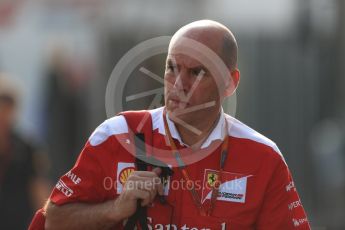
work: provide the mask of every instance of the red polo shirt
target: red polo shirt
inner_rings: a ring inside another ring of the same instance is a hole
[[[169,128],[184,161],[187,165],[187,170],[201,199],[201,203],[205,206],[209,205],[215,174],[219,169],[221,144],[225,136],[228,135],[228,156],[222,176],[221,185],[212,216],[201,216],[193,201],[187,186],[170,153],[170,146],[167,140],[163,120],[163,108],[148,111],[152,122],[152,155],[173,166],[174,174],[167,182],[164,190],[168,203],[164,205],[156,201],[148,209],[148,221],[150,229],[249,229],[280,229],[310,229],[309,224],[286,163],[275,143],[237,120],[222,112],[217,125],[197,152],[191,150],[188,146],[184,145],[172,121],[168,120]],[[58,205],[75,202],[100,203],[115,198],[122,192],[122,187],[129,175],[135,168],[135,157],[128,152],[134,150],[132,137],[128,133],[128,126],[124,116],[116,116],[106,121],[97,128],[91,136],[81,153],[75,165],[71,170],[61,177],[52,193],[50,198],[52,202]],[[122,223],[116,228],[122,229]]]

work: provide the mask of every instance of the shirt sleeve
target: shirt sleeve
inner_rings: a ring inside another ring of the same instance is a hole
[[[264,202],[261,209],[257,223],[256,229],[261,230],[277,229],[288,230],[292,229],[305,230],[309,230],[310,226],[300,199],[293,181],[292,177],[288,168],[286,164],[282,158],[278,164],[274,172],[265,194]]]
[[[100,155],[105,155],[107,150],[103,145],[93,146],[88,142],[84,148],[81,152],[76,163],[73,168],[60,178],[57,183],[51,194],[50,198],[53,203],[60,205],[67,203],[76,202],[99,202],[103,200],[105,196],[105,192],[102,188],[102,183],[104,176],[104,170],[102,165],[100,162]]]
[[[126,143],[128,136],[128,130],[125,118],[121,116],[115,116],[102,123],[91,135],[83,150],[82,150],[74,167],[60,178],[52,192],[50,198],[52,202],[58,205],[74,202],[95,203],[99,203],[116,197],[115,174],[114,162],[117,160],[118,153],[122,142]]]

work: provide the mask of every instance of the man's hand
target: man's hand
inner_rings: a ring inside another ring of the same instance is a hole
[[[119,196],[115,201],[114,206],[114,219],[118,221],[122,220],[131,216],[134,214],[137,208],[137,199],[141,200],[141,205],[146,206],[153,202],[158,191],[158,195],[163,195],[163,186],[159,177],[161,170],[160,168],[155,168],[152,172],[146,171],[134,171],[128,178],[125,184],[122,192]]]
[[[145,206],[151,203],[154,199],[157,193],[163,195],[163,188],[159,176],[161,172],[161,168],[155,168],[152,172],[144,171],[134,171],[129,177],[120,196],[115,200],[110,200],[103,203],[96,204],[76,203],[71,203],[59,206],[55,205],[49,200],[45,208],[46,216],[45,229],[74,229],[111,229],[124,220],[134,214],[137,208],[137,199],[141,200],[141,205]]]

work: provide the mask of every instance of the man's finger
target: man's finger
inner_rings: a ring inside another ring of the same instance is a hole
[[[153,177],[157,176],[157,172],[156,174],[155,171],[135,171],[130,175],[133,175],[134,177],[134,175],[142,177]],[[161,172],[159,171],[158,171],[159,173]]]
[[[150,192],[149,192],[145,190],[136,190],[132,192],[132,197],[133,195],[134,199],[138,199],[142,200],[142,204],[143,202],[145,203],[150,200]]]
[[[157,191],[159,195],[164,195],[163,183],[162,185],[162,183],[158,183],[157,186]]]

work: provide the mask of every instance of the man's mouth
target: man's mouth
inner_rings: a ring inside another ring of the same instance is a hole
[[[172,106],[178,108],[182,109],[188,106],[189,104],[190,103],[181,100],[177,98],[169,98],[168,100]]]

